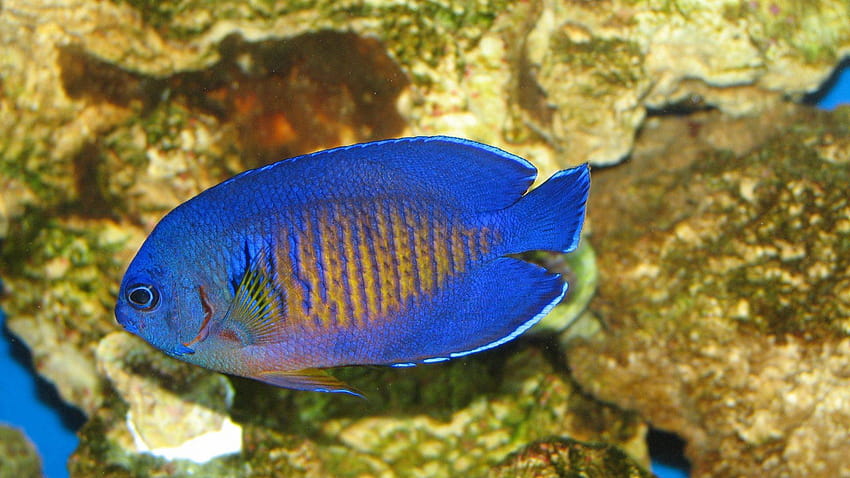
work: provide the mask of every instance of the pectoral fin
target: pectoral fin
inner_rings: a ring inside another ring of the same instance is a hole
[[[276,386],[281,387],[299,390],[338,393],[345,393],[365,398],[362,393],[345,383],[337,379],[321,369],[310,368],[294,371],[269,371],[261,372],[253,378]]]
[[[278,342],[280,330],[278,324],[282,316],[282,307],[277,287],[268,268],[264,253],[259,253],[253,260],[245,272],[236,290],[235,295],[228,311],[223,329],[232,331],[233,338],[237,339],[244,345],[258,345]]]

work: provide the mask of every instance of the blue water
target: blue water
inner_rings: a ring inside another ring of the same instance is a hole
[[[46,478],[66,478],[68,474],[65,464],[68,457],[75,448],[77,442],[74,430],[82,424],[83,418],[79,411],[62,403],[52,386],[43,380],[36,378],[31,370],[31,359],[24,346],[5,330],[5,318],[0,314],[0,369],[0,422],[23,428],[42,455]],[[687,478],[686,463],[681,456],[681,444],[662,433],[654,433],[651,438],[651,448],[653,455],[653,472],[662,478]],[[833,109],[840,104],[850,104],[850,62],[845,62],[843,68],[829,80],[822,91],[810,97],[808,101],[824,109]]]
[[[830,78],[821,90],[810,98],[811,102],[824,109],[831,110],[837,106],[843,104],[850,104],[850,58],[842,62],[842,67]]]
[[[5,314],[0,312],[0,379],[0,422],[23,429],[42,455],[43,468],[47,478],[60,478],[67,477],[66,462],[68,457],[75,449],[77,441],[73,431],[82,425],[84,417],[80,411],[63,403],[59,397],[55,388],[43,379],[36,378],[30,367],[31,357],[25,346],[5,329]]]

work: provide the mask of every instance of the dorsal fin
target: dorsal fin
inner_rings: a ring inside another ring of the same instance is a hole
[[[296,157],[243,173],[207,191],[212,200],[230,201],[235,190],[244,196],[245,189],[255,190],[262,189],[263,195],[245,196],[249,200],[262,200],[265,206],[269,197],[279,197],[291,206],[315,197],[340,199],[360,197],[375,197],[383,195],[437,199],[443,204],[470,212],[490,211],[502,209],[516,202],[530,187],[537,174],[536,168],[526,160],[495,147],[460,138],[441,136],[393,139],[347,146]],[[256,205],[243,204],[247,208],[256,208]]]
[[[408,195],[412,190],[427,194],[434,193],[454,204],[473,211],[498,210],[513,204],[532,184],[538,172],[527,160],[492,146],[460,138],[441,136],[396,139],[345,147],[338,151],[341,166],[346,165],[342,161],[366,164],[366,171],[356,171],[366,174],[365,179],[371,183],[380,185],[376,178],[399,188],[399,192]]]
[[[280,334],[279,321],[283,320],[283,308],[281,302],[281,296],[269,270],[265,252],[261,249],[252,259],[245,271],[235,291],[234,297],[223,322],[222,330],[232,330],[243,345],[259,345],[277,342]]]

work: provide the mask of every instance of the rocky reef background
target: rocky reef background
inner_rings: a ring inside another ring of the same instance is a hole
[[[850,411],[847,370],[850,347],[850,203],[844,186],[850,178],[850,107],[827,113],[787,106],[753,120],[723,118],[715,112],[692,115],[687,124],[657,118],[646,125],[656,131],[643,137],[630,164],[596,178],[596,198],[592,212],[601,285],[591,307],[606,325],[604,333],[568,349],[568,361],[574,376],[593,395],[631,410],[639,410],[653,425],[676,432],[686,438],[695,476],[845,476],[850,469],[840,450],[848,438]]]
[[[847,391],[850,225],[847,218],[848,112],[818,113],[794,105],[819,86],[850,51],[850,5],[845,1],[487,1],[262,1],[61,1],[4,1],[0,7],[0,268],[8,328],[31,348],[36,369],[89,418],[69,467],[73,476],[201,475],[206,476],[384,476],[515,475],[544,476],[592,461],[605,469],[644,477],[648,458],[644,440],[647,423],[679,434],[687,441],[695,476],[850,474],[841,458],[850,412]],[[546,173],[585,161],[601,167],[594,171],[586,240],[597,248],[598,273],[589,247],[572,256],[534,258],[569,271],[575,292],[530,337],[478,357],[409,370],[352,368],[341,373],[368,394],[370,400],[286,391],[206,372],[166,358],[117,328],[111,311],[121,272],[147,233],[168,209],[235,173],[296,154],[358,141],[413,134],[451,134],[487,142],[527,157]],[[228,445],[218,457],[196,455],[205,438]]]

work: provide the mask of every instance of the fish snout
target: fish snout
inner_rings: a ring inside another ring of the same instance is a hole
[[[119,308],[116,308],[115,313],[116,321],[127,331],[134,334],[139,335],[140,330],[137,323],[131,319],[121,312]]]

